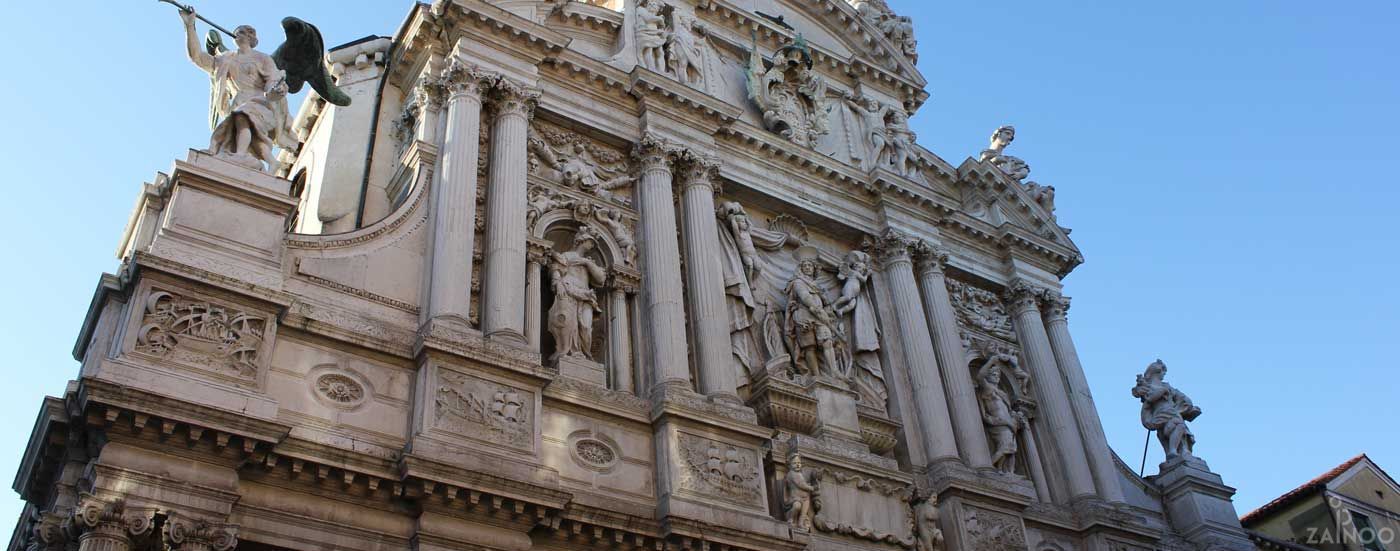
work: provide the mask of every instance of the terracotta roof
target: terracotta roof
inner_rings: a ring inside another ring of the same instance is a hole
[[[1254,510],[1242,516],[1240,520],[1242,524],[1247,525],[1255,521],[1262,520],[1263,517],[1314,493],[1322,489],[1330,482],[1363,460],[1370,461],[1364,453],[1351,459]]]
[[[1318,551],[1313,547],[1309,547],[1299,544],[1278,539],[1259,532],[1250,530],[1246,530],[1249,539],[1256,544],[1259,549],[1269,551]]]

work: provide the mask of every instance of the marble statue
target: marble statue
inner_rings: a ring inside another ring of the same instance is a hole
[[[782,248],[788,239],[786,234],[756,228],[743,206],[736,202],[725,202],[716,209],[721,256],[719,260],[722,268],[730,322],[731,350],[741,374],[741,381],[770,361],[787,354],[783,344],[781,314],[781,308],[775,304],[773,284],[762,277],[763,269],[760,263],[759,250],[774,251]]]
[[[727,230],[734,240],[738,255],[743,267],[743,273],[751,283],[758,276],[757,253],[752,234],[752,222],[743,207],[738,202],[726,202],[720,208],[720,217],[724,219]]]
[[[665,17],[662,13],[663,3],[659,0],[639,0],[636,7],[636,36],[638,52],[642,66],[653,71],[660,73],[666,73],[665,47],[670,38],[670,33],[666,28]]]
[[[571,187],[606,198],[612,198],[611,192],[632,185],[634,179],[622,168],[608,166],[596,159],[585,143],[579,142],[567,143],[557,147],[543,139],[534,138],[529,141],[530,149],[543,164],[559,172],[562,184]]]
[[[803,375],[815,375],[820,374],[841,378],[837,358],[837,335],[834,311],[825,301],[822,290],[816,281],[819,268],[818,252],[814,247],[804,246],[797,250],[797,268],[785,290],[788,302],[786,313],[786,335],[791,345],[787,348],[795,354],[794,363],[797,373]]]
[[[890,108],[882,104],[874,98],[867,96],[859,98],[848,93],[844,99],[850,110],[859,119],[858,123],[862,130],[862,139],[865,150],[862,168],[868,170],[875,168],[886,154],[887,142],[886,136],[887,132],[886,121]]]
[[[634,235],[622,222],[622,212],[617,209],[601,208],[593,212],[595,219],[602,225],[607,228],[623,252],[622,262],[627,265],[636,265],[638,250]]]
[[[549,261],[550,276],[553,284],[554,300],[548,312],[548,328],[554,339],[555,349],[552,360],[565,356],[581,356],[592,360],[591,350],[594,314],[599,308],[594,289],[604,283],[606,276],[604,268],[587,256],[596,247],[598,238],[597,231],[588,226],[581,226],[574,238],[572,249],[565,252],[551,254]]]
[[[536,221],[544,214],[558,208],[572,208],[573,202],[556,193],[543,187],[535,187],[529,191],[527,200],[526,221],[526,228],[530,229],[534,227]]]
[[[824,135],[829,131],[829,112],[827,83],[813,69],[813,59],[804,39],[799,35],[794,42],[778,49],[771,64],[764,61],[758,50],[756,42],[751,50],[747,70],[747,90],[749,99],[755,103],[762,114],[765,127],[800,145],[814,146],[817,137]]]
[[[983,419],[993,450],[992,460],[994,468],[1003,473],[1014,474],[1016,465],[1016,455],[1018,451],[1017,434],[1026,427],[1026,420],[1023,414],[1013,410],[1010,398],[1006,392],[1000,388],[1002,377],[1001,367],[1014,359],[1010,355],[999,354],[986,361],[978,371],[977,395]]]
[[[943,551],[944,537],[940,525],[940,513],[938,507],[938,498],[936,493],[929,491],[914,507],[914,524],[916,539],[915,551]]]
[[[879,355],[881,333],[877,323],[874,306],[866,290],[872,273],[869,255],[862,251],[851,251],[846,256],[838,271],[838,279],[843,282],[840,295],[832,306],[836,314],[843,317],[844,328],[843,333],[847,341],[847,349],[851,355],[851,363],[855,369],[852,375],[852,382],[863,404],[884,411],[887,405],[888,393]]]
[[[917,45],[911,17],[905,16],[898,16],[888,15],[880,24],[880,28],[900,50],[902,54],[912,62],[917,63],[918,58]]]
[[[1144,427],[1156,432],[1168,460],[1179,458],[1192,459],[1195,438],[1187,425],[1201,414],[1201,409],[1193,404],[1190,398],[1163,380],[1168,369],[1160,359],[1148,366],[1143,374],[1138,376],[1131,393],[1142,401],[1141,420]]]
[[[890,163],[895,172],[906,177],[913,177],[918,171],[918,156],[914,149],[916,140],[916,136],[909,126],[908,114],[901,108],[891,108],[888,112],[886,132],[888,136]]]
[[[979,157],[980,162],[990,162],[1014,180],[1021,181],[1028,177],[1030,170],[1029,166],[1021,159],[1004,153],[1005,148],[1015,140],[1015,128],[1009,125],[1005,125],[998,128],[991,137],[988,149],[982,151]]]
[[[294,17],[283,18],[282,23],[287,39],[271,56],[256,50],[259,40],[255,28],[240,24],[232,33],[237,49],[228,50],[217,33],[211,31],[202,50],[196,35],[195,21],[198,16],[193,8],[170,2],[177,7],[185,30],[187,55],[195,65],[210,75],[210,123],[212,131],[208,152],[237,164],[257,170],[270,171],[278,164],[272,150],[276,147],[292,149],[298,146],[289,124],[288,94],[299,92],[304,84],[309,84],[323,98],[334,105],[345,106],[351,104],[351,98],[335,86],[324,61],[325,51],[320,32],[315,26]]]
[[[683,84],[699,88],[703,85],[705,76],[704,69],[704,54],[701,41],[706,32],[706,28],[690,15],[673,12],[669,44],[666,52],[669,68]]]
[[[811,532],[814,514],[813,499],[819,492],[810,474],[804,471],[800,454],[793,454],[788,460],[788,471],[784,479],[784,499],[783,503],[786,519],[794,529]]]

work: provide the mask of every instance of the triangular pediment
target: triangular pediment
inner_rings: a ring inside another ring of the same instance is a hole
[[[958,168],[959,182],[963,213],[996,227],[1012,226],[1024,230],[1032,235],[1078,252],[1077,248],[1069,236],[1069,230],[1059,225],[1053,212],[1049,211],[1031,196],[1028,185],[1011,178],[992,164],[969,158]]]

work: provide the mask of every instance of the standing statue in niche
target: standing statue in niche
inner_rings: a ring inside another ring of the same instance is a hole
[[[838,271],[838,279],[843,281],[841,296],[832,304],[837,316],[842,316],[852,364],[856,369],[852,377],[852,381],[863,405],[885,411],[888,394],[879,355],[881,333],[877,324],[875,311],[869,295],[865,292],[871,275],[870,258],[867,253],[860,251],[851,251],[846,256]]]
[[[990,162],[1008,176],[1017,181],[1024,180],[1030,174],[1030,168],[1024,161],[1018,158],[1004,153],[1004,149],[1015,140],[1015,128],[1009,125],[1005,125],[998,128],[990,138],[989,148],[981,152],[979,158],[980,162]]]
[[[940,515],[937,494],[929,490],[924,498],[918,501],[914,508],[914,514],[916,542],[915,551],[943,551],[944,537],[940,525]]]
[[[639,0],[636,7],[636,30],[637,48],[642,66],[655,72],[662,73],[666,72],[665,46],[670,38],[670,33],[666,28],[665,18],[662,12],[663,4],[658,0]]]
[[[838,349],[835,312],[825,303],[822,290],[815,280],[819,269],[818,251],[808,245],[797,249],[797,268],[785,291],[788,301],[786,314],[787,336],[791,344],[788,348],[795,353],[794,363],[797,373],[803,375],[815,375],[819,374],[840,378],[837,350]]]
[[[1000,387],[1002,379],[1001,367],[1015,360],[1010,355],[998,354],[986,362],[978,371],[977,395],[984,423],[993,447],[992,464],[998,471],[1009,474],[1014,474],[1016,466],[1016,455],[1018,451],[1017,434],[1026,427],[1026,420],[1023,414],[1013,410],[1010,398]]]
[[[603,284],[606,277],[604,268],[587,256],[596,247],[598,235],[590,226],[582,226],[575,235],[572,250],[550,254],[549,267],[553,284],[554,300],[548,313],[548,328],[554,340],[555,351],[551,359],[557,359],[564,356],[580,356],[592,360],[591,348],[594,314],[599,309],[594,288]]]
[[[273,147],[293,148],[297,146],[289,125],[287,94],[298,92],[305,83],[310,83],[320,96],[335,105],[350,105],[350,97],[334,86],[323,60],[325,52],[319,31],[313,25],[289,16],[281,21],[288,39],[270,56],[254,49],[259,43],[255,28],[245,25],[238,26],[233,32],[223,31],[234,38],[236,50],[227,50],[218,33],[211,31],[201,49],[195,30],[196,13],[193,8],[169,1],[178,8],[185,29],[187,54],[191,61],[211,76],[210,124],[213,131],[208,149],[211,154],[255,170],[270,170],[277,165]]]
[[[667,55],[669,66],[680,82],[689,86],[700,88],[704,82],[704,55],[701,41],[707,32],[706,27],[698,22],[694,17],[673,11],[672,18],[672,27]]]
[[[1132,395],[1142,400],[1141,420],[1144,427],[1157,433],[1160,442],[1164,449],[1167,460],[1179,458],[1192,459],[1195,438],[1186,424],[1201,415],[1201,409],[1193,404],[1190,398],[1163,380],[1168,368],[1160,359],[1148,366],[1144,373],[1138,376]]]
[[[803,470],[802,460],[799,454],[794,453],[788,460],[788,471],[784,479],[784,510],[786,519],[794,529],[811,532],[814,514],[813,499],[820,492],[812,480],[813,476]]]

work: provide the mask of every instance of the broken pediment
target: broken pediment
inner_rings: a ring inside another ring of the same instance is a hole
[[[1037,236],[1078,251],[1069,237],[1070,230],[1059,226],[1053,211],[1036,198],[1047,188],[1033,182],[1023,183],[1014,179],[991,162],[968,158],[958,169],[958,189],[961,199],[963,212],[972,217],[999,228],[1008,224],[1025,230]],[[1047,193],[1053,193],[1053,187],[1049,187]]]

